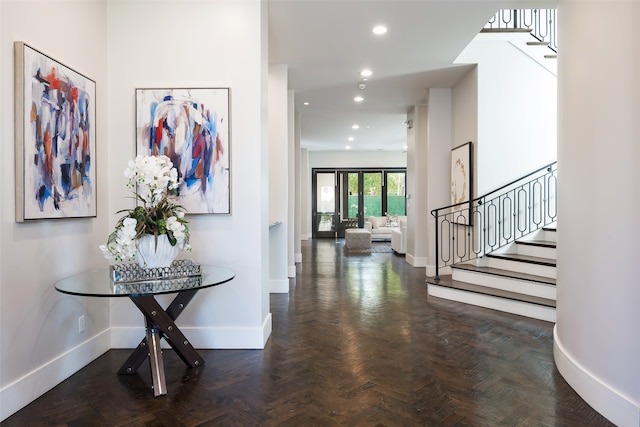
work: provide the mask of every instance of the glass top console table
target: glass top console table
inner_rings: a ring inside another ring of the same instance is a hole
[[[235,278],[235,272],[228,268],[201,264],[201,274],[191,276],[125,281],[114,281],[112,272],[108,269],[85,272],[62,279],[55,283],[55,289],[60,292],[77,296],[96,297],[128,297],[144,315],[145,323],[145,336],[119,370],[118,374],[133,375],[145,360],[149,357],[154,395],[159,396],[167,393],[160,341],[162,337],[188,366],[193,368],[204,365],[204,360],[197,352],[176,325],[175,321],[200,289],[220,285]],[[177,294],[165,311],[156,300],[155,296],[162,294]]]

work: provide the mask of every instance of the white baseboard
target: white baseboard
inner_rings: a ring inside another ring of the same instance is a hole
[[[289,280],[288,278],[286,279],[274,279],[269,281],[269,285],[270,293],[288,293],[289,291]]]
[[[296,276],[296,266],[294,265],[288,267],[288,277],[291,278],[295,278]],[[288,291],[288,286],[287,288],[287,293]]]
[[[180,327],[184,334],[190,339],[193,346],[197,349],[263,349],[270,336],[272,329],[272,317],[270,312],[260,327]]]
[[[427,277],[431,277],[435,276],[435,266],[431,265],[427,265],[426,268],[426,275]]]
[[[296,253],[295,256],[295,263],[302,263],[302,253]]]
[[[30,372],[17,380],[0,389],[0,421],[5,419],[57,385],[110,349],[109,329],[107,329]]]
[[[557,334],[557,324],[554,328],[554,358],[557,369],[570,386],[591,406],[610,421],[620,427],[640,427],[640,402],[635,402],[610,387],[582,366],[566,350]]]
[[[91,338],[0,389],[0,421],[4,420],[62,382],[110,349],[115,348],[135,348],[144,336],[144,327],[114,327],[103,331]],[[270,312],[260,327],[180,327],[196,349],[264,349],[272,331],[272,317]],[[169,347],[163,339],[162,346]]]
[[[272,331],[272,321],[271,312],[260,327],[198,327],[180,326],[180,329],[190,341],[194,348],[199,349],[263,349]],[[117,327],[111,328],[111,348],[124,349],[135,348],[144,336],[145,332],[143,326],[138,327]],[[164,340],[161,342],[162,348],[171,348]]]
[[[411,265],[414,267],[426,267],[427,265],[427,258],[425,257],[415,257],[414,255],[406,253],[405,257],[406,261]]]

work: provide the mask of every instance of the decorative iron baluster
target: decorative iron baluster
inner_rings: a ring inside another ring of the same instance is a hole
[[[544,227],[557,220],[557,163],[554,162],[505,185],[485,195],[472,200],[432,210],[431,213],[435,219],[435,266],[436,270],[435,279],[439,280],[440,268],[482,257],[526,235]]]
[[[548,42],[548,48],[556,54],[558,50],[557,37],[557,9],[518,9],[514,10],[508,9],[504,10],[500,10],[489,20],[485,26],[488,29],[511,29],[515,30],[520,29],[529,30],[532,37],[541,42]]]

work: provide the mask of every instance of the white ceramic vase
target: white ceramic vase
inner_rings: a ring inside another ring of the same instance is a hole
[[[157,238],[157,245],[155,235],[147,234],[138,239],[137,246],[136,259],[140,266],[144,268],[159,268],[170,267],[173,260],[177,257],[179,250],[178,245],[172,246],[170,243],[166,234],[160,235]]]

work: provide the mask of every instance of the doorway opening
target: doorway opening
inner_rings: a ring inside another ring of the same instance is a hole
[[[406,168],[375,168],[343,169],[313,168],[312,173],[312,238],[329,238],[344,237],[344,230],[348,228],[363,228],[366,217],[394,215],[406,216]]]

